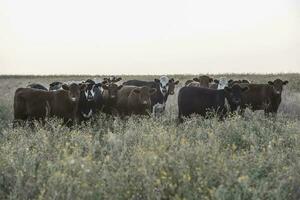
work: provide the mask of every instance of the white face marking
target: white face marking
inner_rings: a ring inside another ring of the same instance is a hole
[[[94,99],[95,92],[94,91],[94,87],[95,87],[94,85],[91,91],[92,96]]]
[[[218,88],[218,90],[223,89],[227,86],[228,86],[228,81],[226,80],[220,80],[218,86],[217,90]]]
[[[165,96],[168,92],[169,86],[168,87],[169,79],[169,78],[165,76],[161,76],[160,79],[160,89],[161,93]]]
[[[217,89],[219,90],[224,89],[227,85],[228,87],[228,81],[225,77],[221,77],[219,80],[218,88]]]
[[[77,98],[73,97],[70,99],[74,102],[77,100],[75,99]]]

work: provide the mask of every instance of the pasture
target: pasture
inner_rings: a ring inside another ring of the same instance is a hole
[[[260,83],[266,83],[277,78],[290,81],[284,89],[282,101],[276,118],[266,118],[262,112],[253,112],[247,110],[244,117],[233,115],[222,122],[216,118],[206,119],[195,116],[181,124],[176,124],[177,114],[177,97],[178,91],[186,81],[195,75],[169,75],[180,80],[180,84],[176,87],[175,94],[169,97],[165,114],[159,118],[133,116],[126,120],[108,118],[100,113],[92,122],[70,128],[61,125],[61,119],[49,119],[44,127],[36,122],[34,129],[27,127],[12,128],[13,110],[13,98],[15,90],[19,87],[24,87],[29,83],[40,83],[47,85],[53,81],[83,80],[101,77],[80,76],[0,76],[0,199],[218,199],[222,200],[245,199],[300,199],[300,74],[255,75],[251,74],[224,74],[211,76],[215,78],[223,76],[236,79],[248,79],[253,82]],[[121,76],[123,80],[136,79],[151,80],[158,76]]]

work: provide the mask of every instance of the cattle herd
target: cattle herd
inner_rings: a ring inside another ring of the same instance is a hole
[[[38,120],[44,122],[47,117],[55,117],[63,119],[64,124],[70,125],[91,119],[96,114],[102,112],[110,115],[123,117],[133,115],[149,115],[158,116],[164,113],[169,95],[174,95],[175,87],[180,82],[166,76],[162,76],[152,81],[134,80],[129,80],[120,84],[122,78],[118,77],[114,77],[104,78],[100,83],[90,79],[80,82],[65,83],[61,82],[54,82],[49,85],[49,89],[38,83],[31,84],[26,87],[17,89],[14,98],[14,124],[27,121]],[[276,114],[281,101],[282,87],[289,82],[279,79],[263,84],[250,83],[248,80],[229,80],[225,78],[215,79],[204,75],[185,82],[185,86],[179,90],[178,99],[178,118],[181,123],[185,117],[189,117],[193,114],[198,114],[204,117],[209,117],[208,112],[213,111],[222,119],[228,115],[228,113],[237,111],[242,115],[247,107],[254,111],[263,109],[266,115],[272,114]]]

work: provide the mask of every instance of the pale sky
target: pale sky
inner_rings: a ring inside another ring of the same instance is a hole
[[[229,73],[263,73],[300,72],[300,0],[147,0],[9,0],[0,0],[0,74],[164,74]]]

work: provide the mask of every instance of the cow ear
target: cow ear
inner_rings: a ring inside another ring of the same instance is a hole
[[[158,79],[154,79],[154,82],[159,83],[161,81]]]
[[[69,90],[69,86],[67,84],[63,84],[62,87],[64,90]]]
[[[287,80],[283,82],[283,85],[285,85],[289,83]]]
[[[157,88],[151,88],[150,91],[150,95],[151,95],[155,94],[157,90],[155,89]]]
[[[174,78],[172,78],[168,81],[170,82],[174,82]]]
[[[193,78],[193,81],[199,82],[201,80],[198,78]]]
[[[123,86],[124,85],[119,85],[118,88],[119,91]]]
[[[228,82],[228,83],[232,83],[233,81],[231,78]]]
[[[104,84],[102,84],[102,88],[106,90],[110,89],[109,88],[108,85]]]
[[[179,80],[175,81],[177,82],[174,82],[175,85],[179,84]]]
[[[219,80],[215,79],[214,82],[217,84],[219,84]]]
[[[213,79],[211,78],[209,78],[209,82],[213,82]]]
[[[226,87],[223,89],[227,92],[231,92],[231,88],[227,87]]]
[[[269,86],[270,85],[271,85],[275,84],[271,81],[268,81]]]
[[[134,93],[139,94],[140,93],[140,89],[138,88],[137,88],[133,90]]]
[[[242,92],[244,92],[250,89],[248,88],[250,87],[244,87],[243,89],[242,87]]]

